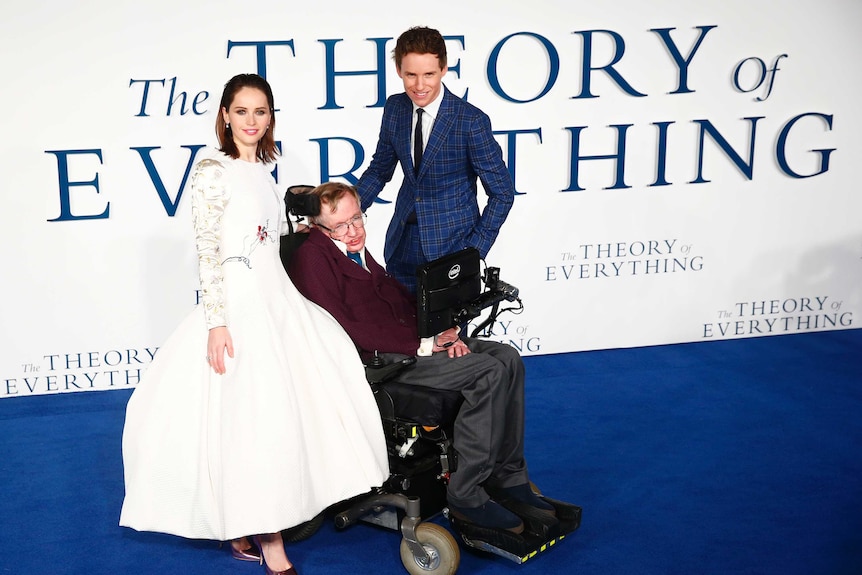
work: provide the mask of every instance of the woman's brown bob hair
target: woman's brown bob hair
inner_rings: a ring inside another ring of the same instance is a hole
[[[239,156],[239,151],[233,139],[231,130],[225,123],[223,112],[229,110],[235,96],[239,90],[246,87],[257,89],[264,93],[267,99],[271,116],[269,127],[258,142],[256,157],[263,162],[269,163],[274,162],[279,153],[274,139],[274,132],[276,120],[274,112],[274,100],[271,87],[264,78],[256,74],[239,74],[230,79],[225,85],[221,99],[219,111],[217,115],[215,127],[220,151],[235,159]]]

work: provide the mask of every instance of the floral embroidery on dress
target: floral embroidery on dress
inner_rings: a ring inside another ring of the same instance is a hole
[[[264,243],[268,237],[269,232],[268,231],[266,227],[267,226],[258,226],[258,230],[257,237],[258,235],[258,240],[260,243]]]
[[[248,236],[244,239],[244,245],[243,254],[236,256],[231,256],[223,260],[222,264],[233,261],[238,261],[243,263],[250,269],[252,268],[251,261],[251,256],[257,247],[266,243],[274,243],[278,240],[277,235],[272,232],[269,227],[269,220],[262,226],[258,224],[256,234]]]

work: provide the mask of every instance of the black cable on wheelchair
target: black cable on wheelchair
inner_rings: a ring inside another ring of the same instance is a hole
[[[496,321],[499,306],[499,302],[493,303],[493,305],[490,313],[486,319],[476,326],[469,336],[475,338],[478,337],[486,337],[490,336],[493,325]],[[486,333],[479,333],[486,327],[489,329]]]

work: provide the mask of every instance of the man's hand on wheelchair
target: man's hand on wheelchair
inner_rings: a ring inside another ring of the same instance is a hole
[[[435,336],[434,343],[433,352],[446,351],[450,358],[460,357],[469,354],[470,351],[466,344],[459,338],[459,327],[453,327]]]

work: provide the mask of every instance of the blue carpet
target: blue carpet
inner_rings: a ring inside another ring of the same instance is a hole
[[[859,575],[862,571],[862,348],[862,329],[752,339],[527,357],[527,452],[532,478],[545,494],[583,506],[583,526],[559,545],[522,565],[462,548],[461,573],[501,573],[654,574],[706,574]],[[120,443],[127,391],[108,391],[0,400],[0,573],[148,574],[173,575],[192,573],[224,574],[263,573],[261,566],[234,561],[217,543],[128,530],[116,526],[123,495]],[[339,532],[328,522],[313,538],[287,547],[301,575],[331,575],[349,573],[405,573],[398,555],[398,534],[361,524]]]

